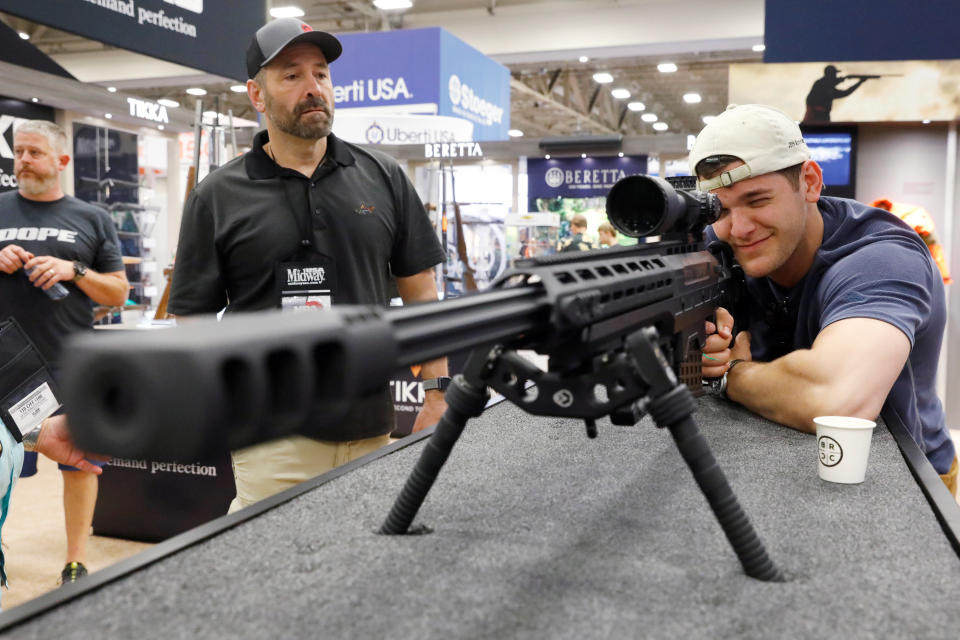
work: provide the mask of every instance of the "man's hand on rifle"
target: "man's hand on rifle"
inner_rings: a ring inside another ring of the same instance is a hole
[[[731,360],[751,360],[749,332],[740,331],[731,347],[732,330],[734,319],[728,310],[719,306],[716,311],[716,322],[706,321],[706,328],[707,338],[702,357],[702,375],[706,378],[716,378],[725,374]]]

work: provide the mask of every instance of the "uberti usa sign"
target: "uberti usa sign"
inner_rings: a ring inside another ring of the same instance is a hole
[[[343,48],[343,55],[331,67],[337,113],[347,113],[351,109],[381,109],[385,112],[453,116],[473,124],[473,141],[506,140],[510,117],[510,74],[507,68],[485,56],[443,29],[434,27],[430,28],[339,35]]]
[[[230,78],[241,80],[247,78],[244,68],[245,50],[254,32],[264,24],[266,0],[3,0],[2,7],[4,11],[36,22],[126,49]]]

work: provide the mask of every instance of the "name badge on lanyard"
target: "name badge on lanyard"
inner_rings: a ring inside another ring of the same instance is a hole
[[[335,285],[334,261],[326,256],[316,254],[310,262],[282,262],[277,265],[276,281],[278,285],[279,299],[279,307],[283,312],[316,311],[330,308],[334,301],[333,289]]]

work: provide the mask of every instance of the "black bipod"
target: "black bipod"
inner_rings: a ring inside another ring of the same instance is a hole
[[[444,394],[448,407],[438,422],[419,459],[380,529],[379,533],[392,535],[405,534],[450,454],[454,445],[462,433],[469,418],[481,415],[490,397],[486,382],[503,350],[499,345],[487,351],[476,349],[470,355],[463,373],[455,376]]]
[[[687,386],[679,382],[659,346],[657,331],[652,328],[645,328],[627,338],[627,350],[634,358],[639,371],[649,385],[649,402],[644,406],[658,427],[668,428],[678,448],[715,515],[747,575],[760,580],[780,582],[784,581],[784,575],[769,557],[762,541],[757,534],[692,417],[696,407],[694,397]]]
[[[660,428],[667,426],[748,576],[765,581],[783,581],[782,573],[772,562],[691,416],[695,408],[695,400],[686,385],[678,382],[669,363],[660,349],[656,329],[646,327],[628,337],[625,349],[606,362],[599,370],[576,377],[541,371],[511,351],[506,351],[500,346],[472,352],[463,374],[456,376],[446,393],[447,408],[379,532],[393,535],[406,533],[462,432],[468,419],[481,415],[489,397],[488,385],[532,414],[584,418],[588,437],[596,437],[595,417],[611,414],[616,424],[636,423],[646,410]],[[603,401],[592,396],[597,384],[606,387],[609,397]],[[643,400],[624,403],[625,398]],[[527,379],[535,384],[527,388]]]

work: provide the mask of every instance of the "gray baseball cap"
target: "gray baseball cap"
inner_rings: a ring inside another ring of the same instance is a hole
[[[306,42],[314,44],[320,48],[329,65],[342,54],[342,46],[338,39],[327,32],[315,31],[306,23],[295,18],[280,18],[267,23],[256,32],[247,50],[246,61],[248,77],[253,78],[263,66],[267,64],[286,47],[299,42]]]

